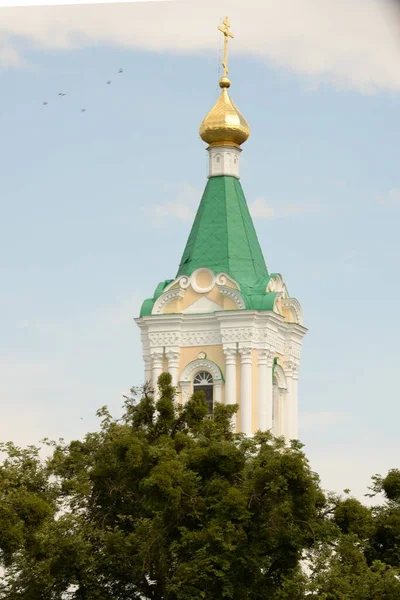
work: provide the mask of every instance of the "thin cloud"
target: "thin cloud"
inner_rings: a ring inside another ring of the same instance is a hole
[[[400,188],[391,188],[386,194],[382,194],[378,196],[377,200],[378,204],[383,206],[389,208],[400,206]]]
[[[267,201],[263,198],[256,198],[255,201],[249,204],[249,210],[253,218],[272,218],[275,214],[275,209],[269,205]]]
[[[307,213],[314,213],[320,211],[320,205],[312,203],[306,203],[302,204],[291,204],[287,206],[282,209],[282,216],[290,216],[302,214]]]
[[[151,51],[184,53],[215,52],[217,35],[216,26],[223,14],[229,14],[235,38],[231,55],[256,56],[275,66],[286,68],[317,81],[328,81],[338,86],[345,86],[369,93],[381,89],[400,90],[400,48],[398,24],[400,16],[394,9],[394,4],[388,0],[289,0],[249,0],[245,3],[240,0],[183,0],[178,2],[145,2],[130,4],[91,5],[27,8],[1,8],[0,33],[8,37],[7,52],[13,50],[19,54],[19,38],[24,43],[29,42],[33,47],[52,50],[81,48],[101,44],[108,44]],[[14,60],[10,53],[9,58],[11,67]]]
[[[162,203],[154,205],[148,211],[152,220],[153,226],[160,227],[164,225],[168,219],[176,219],[185,222],[192,221],[194,217],[201,198],[201,191],[184,180],[176,185],[164,184],[164,191],[174,196],[175,200],[170,202]]]
[[[297,216],[306,213],[314,213],[320,211],[320,207],[318,204],[308,203],[290,204],[279,208],[275,208],[266,200],[260,197],[255,199],[253,202],[248,205],[252,217],[256,219],[262,219]]]

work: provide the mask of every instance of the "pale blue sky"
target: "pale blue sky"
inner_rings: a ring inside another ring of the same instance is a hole
[[[105,403],[118,415],[123,391],[143,381],[139,331],[133,321],[143,299],[151,295],[159,281],[174,277],[191,225],[191,218],[206,182],[206,150],[198,135],[198,124],[217,98],[218,46],[200,51],[156,52],[102,41],[60,49],[56,43],[34,48],[25,31],[0,37],[28,63],[18,69],[3,62],[0,72],[1,191],[0,198],[0,369],[1,437],[28,444],[44,437],[77,437],[96,426],[95,410]],[[324,485],[339,490],[348,487],[361,495],[373,474],[398,466],[399,389],[397,372],[399,327],[396,305],[400,292],[398,227],[400,207],[400,180],[398,162],[400,99],[396,85],[379,84],[377,92],[368,95],[359,83],[335,84],[336,74],[306,75],[288,65],[279,67],[259,56],[236,52],[231,60],[232,98],[251,124],[252,137],[242,148],[241,180],[249,205],[263,208],[268,218],[256,211],[255,225],[269,270],[282,274],[292,296],[301,302],[309,331],[305,339],[299,382],[301,437],[314,468],[321,474]],[[221,15],[214,10],[214,23]]]

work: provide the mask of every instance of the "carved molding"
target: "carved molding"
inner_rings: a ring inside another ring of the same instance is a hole
[[[288,376],[297,379],[300,364],[299,360],[292,357],[288,357],[284,362],[284,371],[287,377]]]
[[[252,327],[242,328],[233,327],[229,328],[221,329],[222,343],[239,342],[252,342],[256,343],[262,341],[263,337],[263,331]]]
[[[221,338],[219,331],[196,331],[194,332],[186,332],[182,334],[181,341],[181,346],[195,346],[214,345],[218,345],[222,343]]]
[[[155,352],[151,354],[152,364],[153,369],[162,368],[163,364],[164,354],[160,352]]]
[[[166,356],[168,361],[168,368],[175,368],[179,367],[180,352],[171,351],[171,350],[166,352]]]
[[[227,282],[229,281],[236,286],[237,286],[238,290],[240,290],[240,286],[238,282],[233,279],[228,275],[225,273],[219,273],[216,277],[216,284],[219,286],[226,286]]]
[[[168,331],[170,332],[154,332],[149,334],[149,339],[151,346],[161,347],[166,346],[181,346],[181,336],[180,332]]]
[[[274,351],[280,354],[284,354],[284,341],[280,336],[270,332],[267,329],[265,340]]]
[[[184,296],[184,290],[180,288],[175,288],[163,293],[157,300],[154,305],[152,312],[152,314],[162,314],[166,306],[171,302],[177,299],[182,299]]]
[[[274,371],[274,378],[276,378],[277,384],[279,389],[282,390],[286,391],[287,389],[287,383],[285,373],[283,369],[280,365],[276,365]]]
[[[237,351],[236,347],[224,347],[223,350],[225,357],[225,361],[226,365],[236,365],[237,359]]]
[[[295,318],[295,322],[303,327],[303,314],[302,309],[300,304],[297,299],[291,298],[285,298],[281,300],[281,304],[282,308],[290,309]]]
[[[274,355],[273,351],[269,349],[262,348],[258,350],[257,357],[257,361],[258,365],[266,365],[270,367],[272,367]]]
[[[284,344],[284,354],[293,358],[294,359],[300,359],[301,355],[301,344],[291,341],[289,341]]]
[[[243,347],[238,350],[241,356],[241,363],[244,364],[248,364],[252,362],[252,348],[250,347]]]
[[[222,296],[227,297],[234,301],[237,307],[237,308],[241,310],[246,308],[245,303],[240,293],[236,290],[232,288],[222,285],[218,285],[218,288]]]
[[[193,272],[190,278],[190,282],[191,286],[195,292],[203,294],[211,291],[215,285],[215,275],[209,269],[205,268],[199,268]],[[203,273],[205,273],[210,276],[211,280],[210,284],[204,287],[200,286],[197,282],[197,277]]]
[[[202,370],[208,371],[213,377],[214,382],[223,381],[223,376],[221,370],[217,364],[210,360],[206,359],[198,359],[189,363],[182,371],[180,379],[181,382],[190,382],[192,379],[194,374]]]

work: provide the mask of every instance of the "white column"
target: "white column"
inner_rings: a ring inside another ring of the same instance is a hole
[[[241,391],[240,406],[241,424],[240,428],[241,432],[249,436],[252,436],[252,349],[247,347],[238,349],[241,356]]]
[[[162,374],[163,370],[163,360],[164,356],[162,351],[157,352],[153,352],[151,355],[152,359],[152,385],[154,392],[155,399],[158,397],[158,377]]]
[[[272,428],[272,417],[273,395],[273,375],[272,371],[273,363],[273,354],[269,350],[263,349],[258,350],[258,428],[263,431],[266,431]]]
[[[180,355],[177,350],[167,349],[166,354],[167,359],[168,363],[168,371],[171,375],[172,379],[172,385],[177,388],[179,376],[179,361]]]
[[[237,349],[232,347],[224,348],[225,360],[225,404],[237,404],[237,374],[236,370],[237,360]]]
[[[144,371],[144,382],[145,384],[150,382],[151,384],[152,363],[152,359],[150,355],[146,355],[143,357],[144,359],[145,366]]]
[[[218,403],[221,404],[222,402],[222,380],[217,380],[219,381],[214,381],[214,400],[213,398],[214,403]]]

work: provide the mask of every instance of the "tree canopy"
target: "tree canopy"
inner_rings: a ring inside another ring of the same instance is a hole
[[[203,392],[195,393],[183,408],[177,403],[169,374],[162,374],[156,399],[146,387],[139,397],[133,388],[120,419],[113,418],[105,407],[99,411],[100,429],[70,443],[48,442],[52,453],[44,461],[37,447],[19,448],[10,443],[0,446],[5,458],[0,466],[0,562],[4,570],[0,593],[3,600],[132,600],[257,599],[300,600],[313,597],[323,600],[399,600],[400,588],[397,574],[400,563],[400,472],[392,471],[385,478],[375,477],[371,493],[385,495],[386,502],[371,509],[350,496],[341,497],[323,492],[317,475],[313,473],[298,440],[287,445],[267,432],[259,432],[251,438],[232,432],[231,422],[237,406],[216,405],[211,419],[207,417],[208,411]]]

